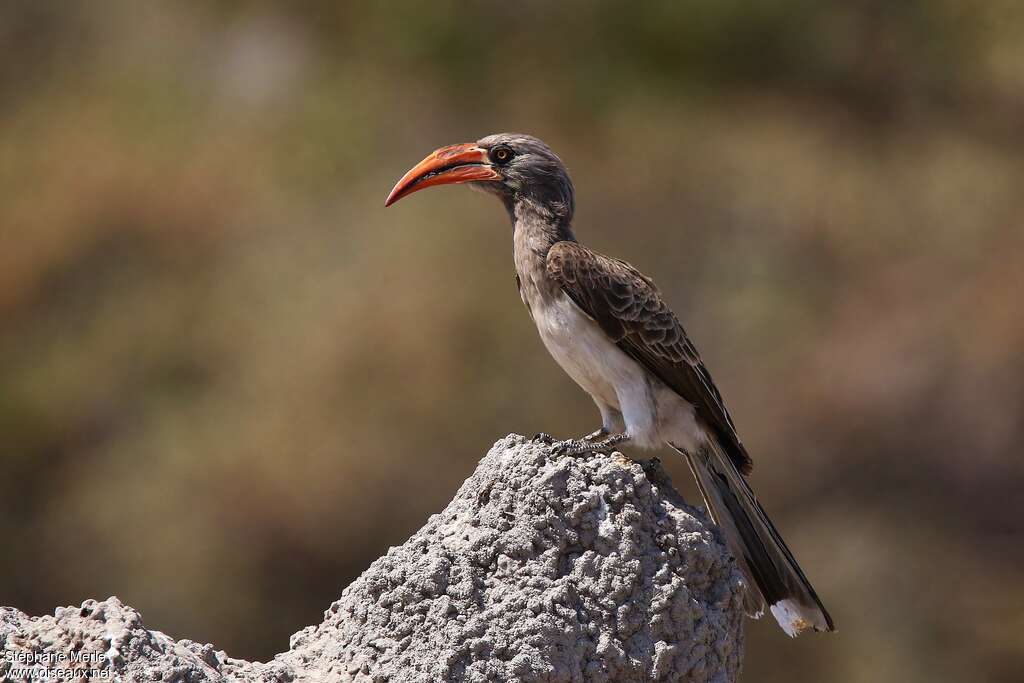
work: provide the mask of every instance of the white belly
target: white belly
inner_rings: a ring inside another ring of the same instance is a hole
[[[559,295],[558,299],[543,304],[533,310],[534,319],[542,340],[549,352],[566,373],[593,397],[616,409],[621,409],[616,387],[631,383],[643,381],[643,371],[641,367],[617,348],[595,323],[565,295]]]
[[[684,449],[690,449],[704,435],[695,421],[692,406],[617,347],[592,319],[588,316],[566,295],[560,294],[552,300],[532,302],[531,311],[544,345],[564,371],[597,402],[620,412],[626,429],[634,444],[643,448],[658,447],[669,441]]]

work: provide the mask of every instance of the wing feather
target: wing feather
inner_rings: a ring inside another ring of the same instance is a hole
[[[741,472],[749,473],[753,463],[740,440],[720,394],[697,351],[674,314],[664,302],[654,283],[628,263],[599,254],[575,242],[562,241],[554,245],[548,253],[546,261],[547,272],[579,307],[596,321],[603,331],[627,354],[646,368],[695,407],[699,418],[718,435],[720,444]]]

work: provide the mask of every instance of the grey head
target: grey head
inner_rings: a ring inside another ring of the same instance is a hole
[[[541,140],[525,134],[503,133],[485,137],[476,142],[451,145],[437,149],[406,173],[394,187],[385,202],[386,207],[413,193],[434,186],[468,183],[472,186],[500,197],[515,222],[519,216],[527,213],[542,218],[543,222],[567,228],[571,221],[574,209],[574,188],[564,165],[558,156]]]
[[[547,214],[561,223],[567,224],[571,221],[574,211],[574,188],[565,165],[555,152],[538,138],[529,135],[516,133],[499,133],[482,138],[475,143],[487,152],[488,158],[501,175],[501,179],[496,182],[477,182],[474,186],[499,196],[511,214],[515,216],[517,205]]]

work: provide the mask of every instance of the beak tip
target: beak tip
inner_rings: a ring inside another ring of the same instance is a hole
[[[486,152],[474,143],[464,143],[443,148],[436,150],[405,174],[397,183],[385,201],[384,206],[386,208],[412,193],[435,185],[494,180],[502,178],[488,163]]]

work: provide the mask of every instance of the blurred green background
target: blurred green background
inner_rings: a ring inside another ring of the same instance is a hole
[[[789,640],[770,622],[749,623],[746,681],[1017,681],[1024,666],[1024,311],[1024,6],[1017,2],[729,0],[715,2],[109,3],[3,2],[0,16],[0,602],[37,614],[113,593],[140,609],[149,627],[225,647],[232,656],[267,659],[321,613],[368,564],[442,508],[493,441],[511,431],[575,436],[596,426],[597,411],[545,353],[514,289],[508,219],[494,199],[453,187],[416,195],[385,212],[382,201],[397,178],[435,147],[509,130],[540,135],[565,159],[578,187],[577,235],[591,246],[634,262],[657,280],[707,360],[756,461],[752,481],[839,623],[840,634]],[[697,501],[685,465],[666,456],[680,488]]]

